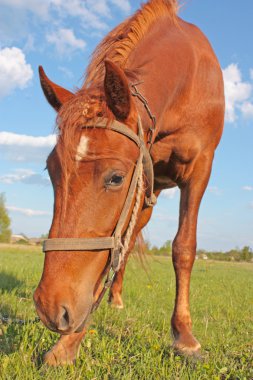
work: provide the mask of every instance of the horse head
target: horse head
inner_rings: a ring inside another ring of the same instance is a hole
[[[40,66],[40,78],[43,91],[49,103],[57,112],[58,139],[55,147],[47,159],[47,167],[54,191],[54,213],[49,235],[49,239],[66,238],[95,238],[112,236],[126,199],[133,174],[140,152],[135,143],[120,133],[114,133],[110,128],[110,124],[115,119],[124,124],[133,131],[137,132],[137,112],[132,98],[127,79],[123,71],[110,61],[105,61],[104,88],[83,88],[74,94],[50,81]],[[82,329],[95,301],[101,285],[101,281],[108,268],[110,253],[107,248],[94,251],[84,250],[80,251],[56,250],[46,251],[43,273],[39,284],[34,294],[34,299],[37,311],[44,324],[52,330],[66,335]],[[90,123],[95,126],[96,120],[103,118],[108,119],[108,128],[90,128]]]

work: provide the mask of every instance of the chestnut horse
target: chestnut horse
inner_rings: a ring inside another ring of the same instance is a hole
[[[40,78],[43,91],[49,103],[58,113],[57,122],[59,135],[56,146],[48,157],[47,166],[54,190],[54,215],[49,235],[49,245],[46,250],[43,274],[34,296],[37,311],[43,323],[50,329],[61,334],[60,341],[45,355],[44,362],[54,365],[73,362],[85,333],[85,322],[102,290],[103,279],[109,269],[111,259],[110,248],[103,246],[89,249],[89,241],[107,241],[113,235],[129,192],[142,145],[151,154],[154,172],[154,183],[148,184],[147,178],[150,173],[152,182],[152,171],[141,171],[123,226],[121,237],[125,245],[126,233],[131,228],[121,266],[117,269],[110,291],[110,300],[113,305],[122,307],[121,290],[126,261],[138,234],[151,218],[152,204],[145,203],[146,187],[154,185],[154,192],[157,197],[162,190],[178,186],[181,194],[178,231],[173,242],[173,262],[176,278],[176,293],[174,310],[171,321],[175,349],[186,354],[193,354],[199,351],[200,345],[193,335],[189,304],[189,289],[191,273],[196,251],[196,230],[199,206],[209,180],[215,150],[221,138],[224,120],[224,92],[221,68],[207,39],[197,27],[184,21],[177,16],[177,0],[149,0],[140,10],[109,33],[96,49],[86,72],[86,78],[81,89],[73,93],[53,83],[40,67]],[[74,239],[76,248],[61,245],[54,249],[50,241],[67,241]],[[86,245],[82,248],[77,248],[77,239],[84,240]],[[131,133],[136,136],[137,142],[128,137]],[[116,124],[124,133],[116,132]],[[104,124],[98,128],[100,121],[105,120]],[[142,132],[142,142],[137,145]]]

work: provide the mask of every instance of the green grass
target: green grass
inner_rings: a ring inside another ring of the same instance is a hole
[[[131,259],[129,263],[125,278],[124,297],[125,309],[121,311],[111,309],[104,301],[94,316],[87,335],[82,345],[80,357],[75,365],[54,369],[38,364],[43,352],[49,349],[57,339],[57,335],[50,332],[39,323],[35,324],[0,326],[0,379],[33,379],[66,379],[70,380],[85,379],[103,379],[118,380],[141,379],[153,380],[162,379],[197,379],[253,379],[253,264],[239,263],[208,262],[198,261],[195,265],[192,278],[191,293],[191,307],[194,333],[202,344],[203,356],[201,360],[185,359],[174,354],[171,348],[170,325],[170,317],[172,312],[175,288],[173,268],[169,259],[161,258],[150,258],[148,262],[148,274],[143,270],[137,260]],[[31,295],[39,280],[42,269],[43,256],[37,248],[26,247],[18,248],[8,248],[4,246],[0,248],[0,313],[7,314],[13,318],[29,319],[36,317]]]

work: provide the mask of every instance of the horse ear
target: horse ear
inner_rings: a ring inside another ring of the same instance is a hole
[[[110,60],[105,60],[105,72],[104,87],[106,98],[107,104],[111,111],[112,111],[116,118],[122,121],[126,120],[130,114],[132,101],[128,81],[122,69],[121,69]]]
[[[49,79],[46,75],[42,66],[39,66],[39,73],[41,86],[45,96],[50,105],[58,112],[63,103],[70,99],[70,98],[75,95],[71,92],[57,85],[51,81]]]

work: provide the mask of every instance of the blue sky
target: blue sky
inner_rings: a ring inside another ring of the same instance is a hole
[[[141,1],[125,0],[45,0],[0,0],[0,192],[5,192],[14,234],[22,232],[30,236],[38,236],[48,231],[51,222],[53,199],[51,186],[47,174],[44,170],[46,157],[54,145],[54,132],[55,115],[46,102],[39,85],[37,70],[39,64],[43,65],[49,77],[57,83],[70,89],[80,86],[91,53],[102,37],[113,27],[139,7]],[[244,0],[243,4],[235,0],[186,0],[180,12],[182,18],[199,26],[209,39],[219,59],[224,72],[227,108],[224,135],[215,157],[212,176],[201,206],[198,231],[198,247],[215,250],[220,249],[226,250],[236,246],[253,245],[253,56],[252,42],[253,30],[252,16],[253,12],[253,0]],[[144,235],[153,244],[159,245],[169,239],[173,239],[177,229],[179,194],[177,190],[163,193],[154,211],[153,217]]]

